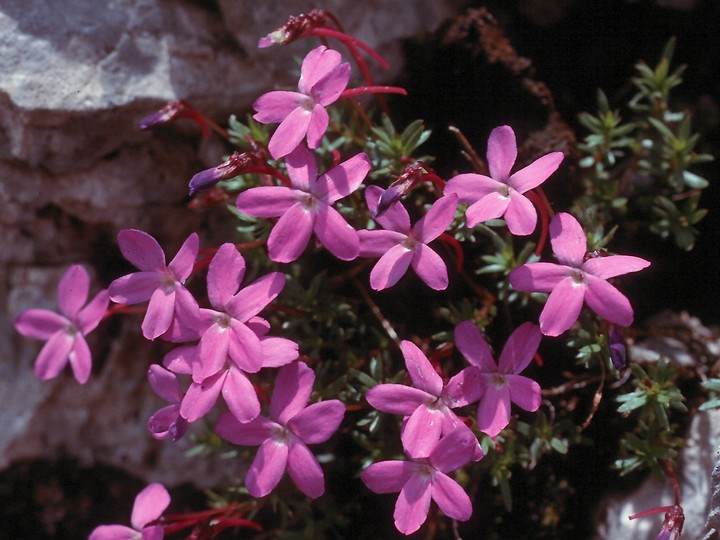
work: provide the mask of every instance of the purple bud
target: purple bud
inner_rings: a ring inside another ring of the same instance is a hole
[[[627,353],[622,331],[619,326],[611,325],[609,329],[608,335],[610,355],[614,367],[619,371],[625,368],[627,364]]]

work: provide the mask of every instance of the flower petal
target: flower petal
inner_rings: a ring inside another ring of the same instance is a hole
[[[510,414],[510,392],[507,386],[499,388],[492,384],[488,384],[478,407],[477,425],[478,429],[491,437],[495,437],[509,424]]]
[[[78,383],[85,384],[89,378],[92,367],[92,358],[90,350],[84,338],[81,334],[76,334],[72,349],[69,354],[68,359],[74,376]]]
[[[196,353],[197,345],[183,345],[175,348],[166,354],[163,359],[163,365],[169,370],[174,373],[188,375],[192,374],[192,365],[194,361]]]
[[[551,263],[539,262],[525,264],[512,270],[509,276],[509,281],[513,288],[519,291],[530,292],[540,292],[549,293],[563,280],[572,275],[574,269],[570,267]]]
[[[109,297],[113,302],[120,303],[134,304],[147,301],[152,296],[156,289],[162,285],[164,273],[152,271],[150,272],[139,272],[126,275],[116,279],[111,283],[108,289]]]
[[[405,340],[400,344],[405,361],[405,364],[414,386],[434,396],[439,396],[443,388],[443,382],[441,377],[421,350],[412,342]]]
[[[118,232],[118,241],[121,252],[126,259],[135,266],[142,271],[153,272],[163,272],[166,268],[166,261],[164,252],[156,240],[151,236],[143,231],[132,229],[125,229]]]
[[[318,148],[327,129],[329,124],[329,115],[323,106],[316,103],[313,107],[307,129],[306,139],[308,148],[313,149]]]
[[[557,336],[569,329],[577,320],[581,310],[586,290],[585,284],[576,284],[572,278],[566,278],[558,283],[551,293],[540,315],[539,319],[541,331],[544,335],[551,336]]]
[[[47,340],[55,333],[69,325],[70,321],[61,315],[51,311],[43,309],[37,309],[33,308],[22,312],[15,320],[15,328],[22,336],[38,339]]]
[[[413,237],[424,243],[428,243],[442,234],[449,226],[454,218],[458,202],[457,195],[451,194],[442,197],[436,200],[427,212],[412,228]]]
[[[552,218],[549,228],[549,233],[554,254],[561,264],[577,268],[581,268],[586,252],[587,246],[587,242],[585,234],[579,222],[571,215],[567,213],[561,212]]]
[[[63,330],[60,330],[51,336],[42,348],[35,362],[34,370],[37,377],[42,380],[48,380],[57,376],[65,366],[74,342],[74,337]]]
[[[297,203],[282,215],[270,233],[268,240],[268,252],[271,259],[276,262],[291,262],[297,259],[302,253],[307,245],[313,229],[315,216],[300,203]]]
[[[307,407],[291,418],[288,422],[288,427],[306,444],[316,444],[324,442],[329,439],[338,428],[343,419],[345,411],[345,406],[340,400],[329,400],[312,404]]]
[[[179,282],[184,283],[191,274],[199,251],[199,235],[196,233],[191,233],[181,246],[175,256],[167,266],[172,274]]]
[[[374,219],[384,228],[389,230],[401,232],[406,235],[411,231],[410,218],[404,206],[399,201],[394,204],[392,204],[379,216]],[[387,191],[375,185],[369,185],[365,191],[365,197],[368,208],[374,213],[377,211],[378,205],[383,195]]]
[[[95,528],[89,535],[88,540],[137,540],[137,531],[126,526],[120,525],[102,525]]]
[[[107,290],[100,290],[95,296],[85,307],[78,312],[75,319],[78,327],[83,334],[86,335],[96,328],[106,313],[109,303],[109,296]]]
[[[279,337],[266,336],[260,338],[262,353],[262,367],[266,368],[273,367],[281,367],[297,359],[299,355],[298,344],[291,340]]]
[[[157,364],[154,364],[149,367],[147,374],[149,383],[154,392],[161,398],[170,403],[178,403],[182,400],[183,394],[175,374],[161,366]]]
[[[90,279],[86,270],[80,265],[73,265],[68,268],[61,279],[58,286],[58,305],[60,312],[72,320],[85,303],[87,299],[89,291]]]
[[[286,467],[288,456],[288,447],[286,443],[279,442],[272,438],[267,438],[260,446],[252,464],[249,469],[245,479],[245,483],[248,491],[253,497],[262,497],[268,494],[276,487],[283,475]]]
[[[446,473],[453,471],[463,466],[473,458],[478,441],[471,429],[463,424],[461,424],[441,439],[429,456],[429,460],[432,465],[441,472]]]
[[[541,388],[537,382],[529,378],[519,375],[506,375],[510,394],[510,400],[524,410],[531,412],[537,411],[541,403]]]
[[[273,272],[259,278],[239,291],[228,304],[228,311],[237,321],[245,322],[260,312],[279,295],[285,284],[285,275],[279,272]]]
[[[621,292],[608,282],[591,275],[586,274],[585,277],[587,283],[587,287],[585,291],[585,300],[590,308],[609,322],[622,326],[629,326],[633,321],[633,310],[628,300]]]
[[[261,407],[255,390],[252,384],[241,370],[231,368],[228,373],[226,380],[222,388],[222,395],[231,413],[241,422],[246,423],[251,421],[258,417],[261,411]]]
[[[370,276],[370,281],[371,287],[375,290],[382,290],[391,287],[397,283],[407,270],[413,257],[413,252],[402,245],[396,245],[386,252],[378,261],[372,270]]]
[[[516,137],[513,130],[510,126],[505,125],[494,128],[488,139],[487,154],[487,158],[490,175],[494,179],[504,182],[510,177],[510,172],[517,158],[517,150]]]
[[[442,399],[450,409],[464,406],[475,402],[479,400],[484,390],[481,377],[481,369],[474,365],[464,369],[451,378],[446,385],[442,393]]]
[[[442,258],[432,249],[424,244],[417,244],[413,253],[411,264],[417,275],[430,287],[435,290],[444,290],[448,287],[449,281],[447,268]]]
[[[420,405],[411,415],[403,427],[401,434],[401,438],[404,449],[407,455],[413,458],[427,458],[436,446],[441,437],[443,415],[440,409],[435,408],[431,408],[426,405]]]
[[[302,140],[306,136],[312,117],[312,112],[301,106],[289,113],[276,129],[271,138],[268,145],[268,149],[272,157],[277,160],[288,155],[299,146]]]
[[[375,229],[371,230],[363,230],[357,231],[359,242],[359,251],[358,255],[362,257],[380,257],[393,247],[401,243],[407,239],[407,235],[393,230],[388,230]]]
[[[328,204],[331,204],[340,199],[349,195],[358,189],[361,184],[370,170],[371,166],[369,158],[366,153],[359,153],[334,167],[326,173],[319,177],[315,186],[312,191],[318,199],[322,200]]]
[[[507,341],[500,356],[498,364],[500,373],[507,373],[518,374],[528,366],[535,354],[542,338],[542,335],[538,326],[527,321],[515,329]]]
[[[251,216],[266,218],[280,216],[289,210],[293,205],[297,203],[297,190],[282,186],[261,186],[246,190],[239,194],[236,201],[236,207],[241,211]]]
[[[459,484],[445,474],[439,472],[434,475],[431,494],[432,498],[447,517],[460,521],[466,521],[472,516],[472,504],[468,495]]]
[[[314,226],[314,230],[318,238],[325,248],[329,251],[336,257],[342,260],[351,260],[357,257],[359,250],[359,241],[356,230],[349,224],[345,220],[333,207],[318,202],[316,209],[316,217]]]
[[[192,423],[202,417],[210,411],[217,400],[227,376],[227,371],[222,371],[206,379],[200,383],[192,382],[183,399],[180,406],[180,415]]]
[[[167,331],[173,319],[175,304],[175,290],[167,291],[163,288],[158,288],[151,297],[141,327],[145,338],[152,341]]]
[[[260,96],[253,104],[253,108],[257,111],[253,118],[257,121],[264,124],[281,122],[293,111],[298,108],[306,98],[302,93],[291,91],[271,91]]]
[[[223,309],[240,287],[245,273],[245,262],[243,257],[233,243],[225,243],[218,249],[209,265],[207,277],[207,288],[209,301],[213,307],[219,310]]]
[[[142,490],[137,496],[134,503],[131,519],[131,524],[138,530],[142,529],[147,524],[159,518],[170,504],[170,496],[165,487],[158,483],[152,483]]]
[[[175,442],[181,438],[186,433],[188,424],[187,420],[180,416],[178,404],[172,404],[155,411],[148,419],[147,426],[151,436],[157,440],[166,440],[170,439]]]
[[[531,234],[535,229],[537,222],[537,214],[533,205],[529,199],[518,192],[513,192],[509,198],[509,203],[505,212],[504,217],[509,230],[514,236],[525,236]]]
[[[418,530],[426,520],[430,505],[431,497],[431,481],[429,475],[417,474],[413,474],[404,485],[397,500],[394,513],[394,519],[396,528],[402,533],[408,535]]]
[[[362,471],[361,478],[367,487],[374,492],[379,494],[399,492],[407,482],[417,467],[416,463],[409,461],[391,460],[372,464]]]
[[[315,378],[314,371],[303,362],[295,362],[281,368],[277,375],[270,405],[270,416],[285,426],[289,420],[304,409],[310,396]]]
[[[476,202],[488,194],[495,192],[501,187],[498,181],[487,176],[474,173],[465,173],[454,176],[448,181],[443,191],[444,195],[455,194],[459,197],[459,202],[465,204],[471,204]]]
[[[286,164],[289,176],[295,189],[308,193],[312,191],[317,180],[317,165],[315,156],[305,145],[300,145],[287,155]]]
[[[298,85],[299,90],[305,94],[310,94],[314,86],[334,71],[341,62],[342,58],[339,52],[321,45],[309,51],[303,60],[301,67],[301,76]]]
[[[366,399],[371,406],[376,409],[386,413],[407,416],[411,415],[420,405],[431,401],[435,397],[420,389],[398,384],[380,384],[369,389],[366,395]]]
[[[226,364],[230,340],[230,328],[218,324],[214,324],[204,332],[198,346],[196,360],[198,361],[193,366],[193,381],[199,383],[223,370]]]
[[[276,423],[264,417],[260,416],[246,423],[239,422],[235,416],[230,413],[224,413],[220,418],[215,428],[216,433],[225,440],[234,444],[244,446],[257,446],[271,436],[274,431],[281,428]]]
[[[510,201],[509,197],[504,196],[497,192],[493,192],[483,197],[468,207],[466,211],[466,222],[468,227],[471,228],[480,223],[503,216],[508,206]]]
[[[612,256],[591,258],[584,263],[582,267],[583,271],[593,275],[601,279],[609,279],[617,276],[639,271],[651,265],[650,262],[638,257],[622,255],[616,255]]]
[[[471,365],[476,366],[485,372],[497,372],[497,365],[486,341],[480,330],[470,321],[463,321],[455,327],[454,335],[456,346]]]
[[[349,63],[345,62],[335,67],[332,71],[322,78],[312,87],[311,94],[317,103],[325,107],[337,101],[342,93],[346,88],[348,84],[351,72],[351,67]]]
[[[562,152],[553,152],[540,157],[529,165],[511,175],[508,180],[508,184],[520,193],[524,193],[540,185],[555,172],[565,157]]]
[[[290,446],[287,463],[287,469],[290,476],[301,492],[312,499],[318,498],[323,495],[325,490],[324,481],[324,474],[316,458],[306,445],[296,441]]]

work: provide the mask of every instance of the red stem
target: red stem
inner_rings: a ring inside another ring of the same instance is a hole
[[[361,49],[372,58],[378,62],[384,69],[388,69],[389,65],[387,61],[373,49],[361,41],[345,33],[325,27],[317,27],[309,30],[307,35],[331,37],[337,39],[345,44],[352,51],[354,48],[357,53],[357,47]]]
[[[372,93],[392,93],[406,96],[407,92],[404,88],[388,86],[367,86],[363,87],[359,87],[348,89],[342,92],[340,98],[347,98]]]
[[[535,256],[540,256],[543,250],[547,240],[549,224],[548,209],[543,198],[534,191],[530,191],[524,194],[534,203],[540,213],[541,225],[541,229],[540,236],[538,240],[538,245],[535,251]]]

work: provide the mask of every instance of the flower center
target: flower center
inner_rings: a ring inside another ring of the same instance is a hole
[[[73,322],[69,322],[65,327],[64,329],[66,333],[67,334],[71,337],[74,337],[78,332],[79,331],[77,327]]]
[[[581,286],[585,284],[584,274],[581,270],[577,269],[572,272],[571,277],[571,278],[573,282],[573,286]]]
[[[415,249],[416,243],[417,243],[415,239],[410,236],[407,236],[401,243],[402,246],[409,251],[411,251]]]
[[[314,99],[310,96],[303,96],[299,101],[299,106],[306,110],[308,112],[312,112],[312,111],[314,107],[315,103]]]
[[[496,373],[491,376],[490,383],[498,389],[502,388],[508,384],[507,380],[503,374],[499,373]]]
[[[215,323],[218,324],[222,329],[226,329],[230,327],[230,324],[231,318],[228,314],[224,313],[220,313],[216,316]]]
[[[166,294],[170,293],[175,290],[176,285],[176,281],[174,277],[170,273],[166,273],[163,277],[162,281],[160,286]]]
[[[510,196],[510,186],[504,184],[499,188],[498,193],[500,197],[507,198]]]

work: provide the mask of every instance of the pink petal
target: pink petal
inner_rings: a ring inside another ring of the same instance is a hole
[[[315,186],[313,192],[317,198],[329,204],[349,195],[359,188],[371,167],[370,161],[368,157],[365,153],[359,153],[336,166],[323,175],[319,177]]]
[[[286,164],[289,176],[295,189],[310,193],[314,188],[317,178],[317,165],[315,155],[311,152],[304,145],[300,145],[286,156]]]
[[[180,415],[189,421],[187,422],[194,422],[208,413],[216,402],[220,394],[223,385],[227,376],[227,371],[223,371],[206,379],[201,383],[193,382],[188,389],[181,403],[180,410]]]
[[[430,287],[435,290],[445,290],[448,286],[449,282],[447,268],[442,258],[433,250],[425,244],[417,244],[413,253],[411,264],[417,275]]]
[[[325,490],[324,481],[324,474],[317,460],[307,446],[299,442],[295,442],[290,446],[287,464],[287,469],[290,476],[301,492],[312,499],[318,498],[323,495]]]
[[[395,527],[402,533],[408,535],[418,530],[426,520],[430,505],[431,497],[431,481],[429,476],[422,474],[413,474],[403,487],[396,503],[394,514]]]
[[[504,196],[497,192],[493,192],[485,196],[467,208],[466,213],[466,218],[467,226],[471,228],[480,223],[501,217],[505,213],[510,201],[509,197]]]
[[[268,148],[272,157],[277,160],[289,154],[296,149],[306,135],[312,118],[312,112],[301,106],[295,109],[281,122],[269,141]]]
[[[306,140],[309,149],[314,149],[318,148],[327,129],[329,124],[329,115],[323,106],[319,104],[315,104],[313,108],[307,128],[307,136]]]
[[[257,111],[253,118],[260,123],[278,123],[285,119],[289,114],[300,106],[306,100],[306,96],[298,92],[288,91],[271,91],[259,97],[253,104],[253,108]]]
[[[271,337],[269,336],[260,338],[262,350],[262,367],[266,368],[275,367],[280,367],[289,363],[297,359],[299,355],[298,344],[288,339],[279,337]]]
[[[413,237],[424,243],[428,243],[442,234],[449,226],[454,218],[458,202],[457,195],[451,194],[436,200],[427,212],[413,227]]]
[[[189,375],[192,373],[192,364],[195,358],[197,346],[195,345],[187,345],[183,346],[177,347],[166,354],[163,359],[163,365],[173,373]]]
[[[141,540],[163,540],[164,536],[164,529],[162,525],[156,525],[148,527],[144,527],[141,532]]]
[[[153,438],[157,440],[166,440],[171,439],[176,442],[183,436],[187,429],[187,420],[181,417],[179,413],[179,405],[173,404],[160,409],[150,416],[147,423],[148,430]]]
[[[55,333],[69,325],[70,321],[61,315],[51,311],[43,309],[28,309],[16,317],[14,325],[17,331],[23,336],[38,339],[47,340]]]
[[[411,231],[410,218],[404,206],[399,202],[389,206],[382,215],[374,219],[384,228],[402,233],[404,237]],[[365,197],[368,208],[373,212],[375,212],[381,197],[386,190],[384,190],[378,186],[374,185],[369,185],[365,191]]]
[[[286,467],[288,456],[288,447],[286,443],[279,442],[272,438],[268,438],[261,444],[245,479],[245,483],[248,491],[253,497],[262,497],[268,494],[276,487],[283,475]]]
[[[400,344],[403,355],[405,359],[405,364],[415,387],[424,391],[434,396],[439,396],[443,388],[443,382],[441,377],[435,370],[430,362],[420,349],[412,342],[405,340]]]
[[[92,367],[92,359],[90,350],[84,338],[81,334],[76,334],[72,349],[69,354],[68,359],[74,376],[78,383],[85,384],[89,378]]]
[[[268,247],[269,257],[276,262],[291,262],[297,259],[302,253],[307,245],[313,229],[315,217],[314,213],[309,212],[302,204],[297,203],[286,212],[278,221],[270,233],[268,240]]]
[[[497,371],[497,366],[487,343],[480,330],[470,321],[463,321],[456,326],[454,333],[456,345],[468,362],[486,372],[493,372]]]
[[[472,504],[467,494],[459,484],[443,473],[436,473],[434,476],[431,494],[432,498],[447,517],[460,521],[466,521],[472,516]]]
[[[366,397],[369,404],[376,409],[386,413],[407,416],[411,415],[420,405],[430,402],[434,396],[420,389],[398,384],[380,384],[368,390]]]
[[[450,379],[443,390],[442,397],[443,400],[449,408],[455,408],[464,406],[475,402],[479,400],[484,390],[481,378],[481,372],[479,367],[475,366],[471,366],[464,369]]]
[[[166,489],[160,483],[151,483],[137,495],[133,508],[131,520],[131,524],[138,530],[142,529],[147,524],[159,518],[170,504],[170,496]]]
[[[345,406],[340,400],[329,400],[312,404],[307,407],[291,418],[288,422],[288,427],[306,444],[318,444],[327,441],[339,427],[343,419],[345,411]]]
[[[239,194],[236,203],[236,207],[241,211],[251,216],[264,218],[280,216],[289,210],[293,205],[297,203],[297,191],[283,186],[261,186],[249,189]]]
[[[145,338],[152,341],[167,331],[173,319],[175,304],[175,290],[167,292],[164,288],[158,288],[151,297],[147,307],[147,311],[141,326]]]
[[[177,284],[175,290],[175,308],[173,318],[167,332],[162,335],[162,339],[170,342],[177,343],[192,341],[199,339],[206,326],[205,324],[201,331],[201,320],[200,311],[197,302],[189,291],[184,286]]]
[[[551,336],[557,336],[569,329],[575,322],[580,314],[586,289],[585,285],[575,283],[572,278],[566,278],[558,283],[551,293],[540,315],[539,319],[541,331],[544,335]]]
[[[259,278],[239,291],[228,304],[228,312],[232,314],[235,319],[242,322],[248,321],[252,317],[256,315],[278,296],[285,284],[285,275],[279,272],[273,272]]]
[[[57,376],[65,366],[69,355],[74,343],[74,337],[63,330],[60,330],[51,336],[42,348],[35,362],[34,370],[37,377],[42,380],[48,380]]]
[[[278,431],[282,428],[277,424],[266,418],[259,416],[252,420],[246,423],[239,422],[236,417],[229,413],[225,413],[221,417],[216,425],[215,430],[218,435],[229,442],[237,445],[246,446],[258,446],[271,436],[274,431]]]
[[[509,203],[504,215],[505,220],[509,230],[514,236],[525,236],[530,234],[534,231],[537,221],[537,214],[535,208],[528,198],[518,192],[513,192],[509,198]]]
[[[638,257],[621,255],[616,255],[612,256],[591,258],[584,263],[582,267],[583,271],[593,275],[601,279],[609,279],[617,276],[639,271],[651,265],[650,262]]]
[[[552,219],[549,227],[549,231],[553,252],[561,264],[577,268],[581,268],[586,253],[587,243],[586,236],[579,222],[571,215],[567,213],[560,212]]]
[[[197,351],[197,364],[193,366],[193,380],[196,382],[201,382],[223,370],[226,364],[230,340],[230,328],[217,324],[213,324],[203,335],[199,343]]]
[[[208,297],[212,306],[217,309],[222,310],[240,287],[245,273],[245,262],[243,257],[236,248],[234,244],[226,243],[221,246],[215,254],[209,266],[207,278],[207,283]]]
[[[417,464],[410,461],[391,460],[372,464],[361,472],[361,478],[367,487],[374,492],[379,494],[399,492],[408,481],[417,468]]]
[[[325,248],[329,251],[336,257],[342,260],[351,260],[357,257],[359,250],[359,241],[356,230],[347,223],[337,210],[319,202],[316,208],[316,217],[314,226],[314,230],[318,238]]]
[[[458,196],[460,203],[467,204],[471,204],[476,202],[488,194],[496,192],[501,187],[498,181],[487,176],[474,173],[466,173],[457,175],[450,179],[447,183],[443,192],[445,195],[454,194]]]
[[[62,314],[71,319],[73,318],[85,303],[88,297],[90,281],[87,271],[81,265],[73,265],[67,269],[60,281],[58,287],[58,306]]]
[[[107,310],[110,301],[107,290],[100,290],[95,296],[86,306],[77,313],[76,318],[76,323],[81,332],[86,335],[96,328],[101,321]]]
[[[397,283],[407,270],[413,257],[413,252],[402,245],[396,245],[386,252],[378,261],[372,270],[370,276],[370,281],[371,287],[375,290],[382,290],[391,287]]]
[[[170,403],[178,403],[182,400],[183,394],[181,390],[175,374],[157,364],[154,364],[149,367],[147,374],[149,383],[154,392],[161,398]]]
[[[118,235],[118,241],[121,252],[126,259],[140,270],[150,272],[163,272],[166,268],[166,261],[164,252],[156,240],[151,236],[143,231],[132,229],[126,229],[120,231]]]
[[[499,358],[499,372],[506,373],[518,374],[528,366],[535,354],[542,338],[542,335],[538,326],[530,322],[526,322],[516,328],[508,339]]]
[[[481,400],[478,408],[477,425],[478,429],[491,437],[495,437],[509,424],[510,414],[510,392],[507,386],[499,388],[491,384],[486,387],[486,392]]]
[[[516,138],[514,132],[510,126],[503,125],[496,128],[492,131],[489,137],[487,151],[487,158],[490,175],[493,179],[505,182],[510,176],[510,172],[517,158],[517,151]]]
[[[508,180],[508,184],[520,193],[524,193],[540,185],[555,172],[564,158],[563,152],[552,152],[539,158],[527,166],[511,175]]]
[[[531,412],[537,411],[542,401],[541,393],[541,389],[539,385],[536,381],[520,375],[506,375],[510,394],[510,400],[524,410]]]
[[[240,422],[247,423],[259,416],[261,409],[259,401],[255,390],[252,384],[242,371],[235,369],[230,369],[222,389],[222,395],[230,411]]]
[[[342,58],[339,52],[321,45],[310,51],[303,60],[301,67],[301,76],[298,85],[299,90],[305,94],[309,95],[316,84],[334,71],[341,62]]]
[[[120,525],[102,525],[95,528],[88,537],[88,540],[137,540],[137,531],[128,527]]]
[[[288,421],[305,408],[311,393],[315,377],[313,370],[302,362],[295,362],[281,368],[276,378],[270,405],[270,416],[285,426]]]
[[[168,266],[173,276],[181,283],[186,281],[192,272],[199,250],[199,235],[196,233],[191,233],[183,243],[177,253]]]
[[[401,243],[407,239],[407,235],[402,233],[391,230],[385,230],[376,229],[372,230],[363,230],[357,231],[359,242],[359,256],[364,257],[380,257],[393,247]],[[398,205],[394,205],[396,208]]]
[[[559,282],[567,278],[573,274],[574,269],[570,267],[551,263],[537,262],[539,263],[529,263],[516,268],[509,274],[509,282],[517,291],[534,292],[540,292],[549,293],[557,286]]]
[[[113,302],[120,303],[134,304],[147,301],[153,294],[163,283],[164,274],[156,271],[150,272],[139,272],[126,275],[119,278],[113,281],[108,288],[109,297]]]
[[[348,84],[351,72],[351,65],[345,62],[337,66],[329,73],[317,82],[312,88],[311,93],[316,102],[325,107],[333,103],[338,100],[341,94],[346,88]]]
[[[401,438],[403,446],[407,455],[413,458],[424,458],[428,457],[435,447],[440,439],[442,428],[442,413],[439,409],[431,408],[426,405],[420,405],[411,415],[403,427],[401,434]]]
[[[478,442],[471,429],[461,423],[457,428],[452,431],[442,438],[432,451],[429,457],[430,463],[438,470],[445,473],[455,470],[463,466],[472,459]]]
[[[585,277],[587,285],[585,292],[585,300],[590,308],[609,322],[622,326],[629,326],[633,321],[633,310],[627,298],[618,290],[614,286],[603,280],[591,275],[586,274]]]
[[[263,365],[263,349],[260,340],[256,334],[244,324],[236,320],[232,320],[228,354],[234,364],[242,370],[248,373],[257,373]]]

